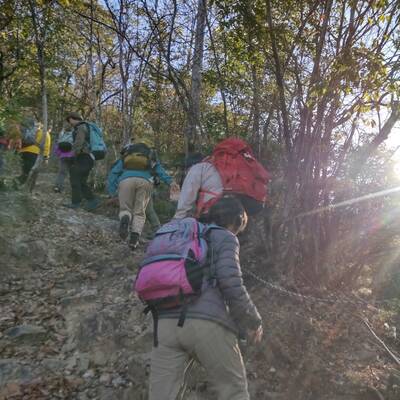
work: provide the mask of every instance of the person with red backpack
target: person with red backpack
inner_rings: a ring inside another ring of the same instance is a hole
[[[194,165],[190,168],[183,182],[176,212],[173,218],[183,218],[190,215],[197,217],[205,216],[212,205],[225,194],[235,195],[241,202],[249,215],[254,215],[262,209],[266,200],[269,175],[265,169],[256,159],[250,146],[243,139],[233,138],[224,140],[216,146],[211,156],[206,158],[201,162]]]
[[[135,288],[139,296],[153,313],[154,323],[154,345],[151,356],[150,389],[149,400],[175,400],[183,380],[185,368],[190,358],[195,358],[205,369],[211,384],[218,394],[218,400],[249,400],[245,368],[238,342],[239,337],[253,343],[260,343],[263,333],[262,320],[243,283],[239,260],[239,243],[236,235],[246,228],[247,215],[240,201],[231,197],[225,197],[218,200],[211,208],[208,215],[210,224],[204,225],[192,218],[176,219],[165,225],[158,231],[155,239],[150,243],[136,279]]]

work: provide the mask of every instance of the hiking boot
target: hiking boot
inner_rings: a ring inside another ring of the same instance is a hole
[[[137,247],[139,243],[139,239],[140,235],[139,234],[135,232],[131,232],[130,237],[129,244],[129,248],[130,246],[131,250],[135,250]]]
[[[76,209],[80,208],[81,204],[79,203],[65,203],[67,204],[63,204],[63,208],[64,207],[72,209]]]
[[[128,215],[123,215],[120,221],[119,234],[122,240],[124,240],[128,237],[128,233],[129,229],[130,219]]]
[[[99,207],[100,205],[100,200],[96,198],[93,199],[88,201],[87,202],[85,209],[88,211],[92,211]]]

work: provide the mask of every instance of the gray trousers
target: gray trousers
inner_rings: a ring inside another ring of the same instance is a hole
[[[64,188],[64,182],[66,177],[68,173],[68,166],[67,162],[65,158],[60,158],[59,161],[59,168],[55,183],[55,186],[59,188],[61,192]]]
[[[185,367],[190,358],[195,357],[205,369],[209,380],[218,395],[218,400],[250,400],[247,388],[247,381],[245,369],[242,357],[235,334],[215,322],[204,320],[187,318],[182,328],[177,326],[177,319],[160,319],[158,323],[158,346],[153,348],[151,358],[150,387],[149,400],[175,400],[183,380]]]

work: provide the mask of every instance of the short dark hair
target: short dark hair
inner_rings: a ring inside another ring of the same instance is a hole
[[[185,159],[184,162],[185,169],[189,169],[192,166],[196,164],[201,162],[204,158],[204,156],[202,153],[198,152],[194,153],[189,153]]]
[[[212,223],[225,228],[233,224],[235,229],[239,228],[243,223],[244,217],[245,219],[246,212],[240,200],[232,196],[225,196],[220,199],[211,207],[207,216],[207,222]]]
[[[68,122],[70,118],[80,121],[84,121],[83,120],[82,116],[78,113],[74,112],[72,112],[68,114],[67,113],[66,120]]]

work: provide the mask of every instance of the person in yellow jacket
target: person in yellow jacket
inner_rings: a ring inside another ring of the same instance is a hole
[[[42,144],[43,132],[41,128],[33,118],[25,118],[20,125],[21,138],[18,147],[18,151],[21,155],[22,165],[22,174],[17,179],[20,184],[24,184],[26,181],[32,168],[41,152],[40,145]],[[43,155],[46,162],[49,158],[51,145],[51,137],[48,130],[44,143]]]

